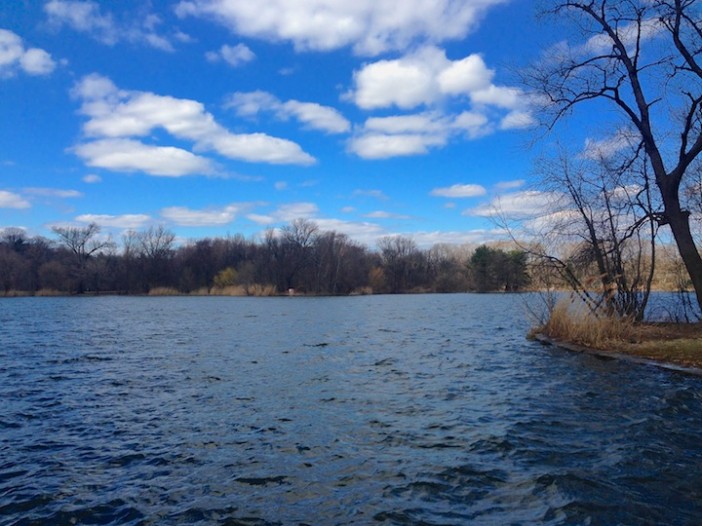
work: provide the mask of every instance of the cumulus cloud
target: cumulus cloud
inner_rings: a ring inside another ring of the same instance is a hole
[[[295,100],[283,102],[273,95],[263,91],[256,91],[252,92],[237,92],[230,95],[227,100],[226,107],[234,109],[237,115],[244,117],[253,117],[262,112],[271,112],[280,120],[296,119],[308,128],[323,131],[327,133],[344,133],[349,131],[351,127],[350,122],[337,110],[331,107],[309,102],[302,102]]]
[[[54,71],[56,64],[48,52],[38,48],[26,48],[21,37],[10,30],[0,29],[0,78],[5,77],[10,77],[21,71],[29,75],[36,76],[48,75]]]
[[[438,2],[419,0],[405,0],[399,3],[394,0],[306,0],[295,2],[284,0],[266,0],[262,2],[250,2],[238,0],[181,0],[175,10],[180,17],[193,16],[209,18],[229,28],[234,34],[276,42],[291,41],[297,50],[327,51],[351,45],[357,54],[374,55],[391,50],[403,50],[420,42],[440,42],[464,37],[475,28],[488,9],[508,0],[445,0]]]
[[[241,213],[244,207],[236,204],[232,204],[221,208],[210,208],[202,210],[195,210],[185,207],[170,207],[164,208],[161,212],[162,217],[180,226],[219,226],[228,224],[234,221],[239,213]]]
[[[20,195],[9,191],[4,190],[0,190],[0,208],[25,209],[31,207],[31,204]]]
[[[77,146],[73,149],[89,165],[113,170],[142,171],[152,175],[177,176],[196,173],[211,174],[215,171],[214,162],[177,147],[146,145],[132,138],[149,136],[156,129],[163,129],[176,139],[191,141],[198,151],[213,151],[227,158],[251,162],[309,165],[316,161],[294,142],[260,133],[234,134],[217,123],[200,102],[145,92],[120,90],[108,78],[94,74],[83,78],[73,89],[73,95],[82,101],[81,111],[88,119],[83,128],[85,135],[95,141]]]
[[[493,84],[495,72],[487,66],[480,55],[473,54],[458,60],[449,60],[444,51],[433,46],[426,46],[397,59],[379,61],[367,64],[353,74],[353,88],[344,95],[363,110],[395,108],[402,110],[426,109],[419,113],[368,119],[349,142],[349,151],[367,159],[379,159],[405,155],[427,154],[431,149],[443,147],[453,137],[462,136],[473,140],[500,130],[518,129],[533,126],[535,121],[530,112],[530,100],[520,89]],[[446,109],[454,99],[470,106],[457,114],[446,113]]]
[[[472,139],[488,134],[492,131],[487,117],[477,113],[466,111],[456,116],[448,116],[437,112],[369,118],[356,132],[348,143],[348,150],[364,159],[383,159],[392,157],[425,154],[432,149],[445,146],[452,137],[462,135]]]
[[[142,227],[151,220],[150,216],[143,214],[129,214],[119,215],[97,214],[83,214],[76,217],[76,221],[83,223],[94,223],[104,227],[110,227],[126,229],[137,229]]]
[[[474,54],[455,61],[448,59],[444,51],[434,46],[427,46],[397,59],[379,61],[366,64],[359,70],[354,73],[354,88],[348,95],[361,109],[374,109],[395,106],[405,109],[410,109],[422,105],[430,105],[447,96],[470,96],[500,89],[492,85],[495,72],[489,69],[480,55]]]
[[[214,167],[211,161],[205,158],[195,155],[188,151],[174,147],[165,147],[149,145],[130,139],[104,139],[74,146],[73,151],[89,166],[107,169],[113,171],[131,172],[140,171],[154,176],[173,177],[179,177],[187,175],[210,174],[214,172]]]
[[[207,60],[211,62],[217,62],[221,60],[233,67],[238,67],[246,63],[253,61],[256,57],[252,50],[244,44],[240,43],[235,46],[224,45],[217,51],[209,51],[206,55]]]
[[[171,39],[158,33],[157,29],[161,22],[159,17],[151,13],[140,13],[136,15],[131,11],[123,22],[116,20],[114,14],[103,12],[99,3],[87,0],[51,0],[44,5],[44,10],[50,24],[57,28],[66,26],[76,31],[87,34],[96,40],[107,45],[114,45],[121,41],[142,44],[166,51],[174,51]],[[182,40],[177,34],[174,38]]]
[[[483,186],[474,184],[456,184],[449,187],[436,188],[431,191],[429,195],[450,198],[468,198],[481,196],[486,194],[486,190]]]

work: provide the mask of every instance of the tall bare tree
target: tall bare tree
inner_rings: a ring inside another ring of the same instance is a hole
[[[681,190],[689,170],[702,151],[702,8],[697,0],[581,0],[577,1],[557,1],[551,13],[559,17],[573,16],[576,23],[588,38],[584,44],[572,47],[560,46],[531,69],[526,76],[528,84],[540,94],[550,115],[549,125],[554,124],[577,106],[594,101],[602,101],[617,109],[625,121],[638,133],[663,206],[662,213],[657,216],[659,224],[669,226],[696,293],[698,303],[702,306],[702,261],[690,228],[690,212],[687,208]]]
[[[84,227],[53,227],[52,229],[55,234],[59,236],[61,243],[74,255],[76,267],[76,275],[77,281],[76,290],[79,294],[85,292],[87,273],[87,267],[89,259],[98,252],[115,247],[111,240],[99,239],[100,228],[96,223],[91,223]]]

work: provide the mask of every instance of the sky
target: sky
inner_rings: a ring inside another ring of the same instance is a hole
[[[437,243],[480,243],[501,237],[492,215],[496,201],[515,211],[545,205],[532,183],[541,132],[518,74],[561,37],[551,25],[537,18],[533,0],[214,0],[122,0],[118,2],[13,0],[0,2],[0,228],[19,227],[31,235],[54,237],[51,227],[97,224],[117,241],[124,232],[163,224],[182,241],[240,233],[250,239],[302,217],[316,222],[322,230],[335,230],[371,247],[382,236],[404,234],[424,248]]]

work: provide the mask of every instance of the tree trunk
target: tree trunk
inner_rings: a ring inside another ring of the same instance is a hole
[[[679,251],[681,257],[687,270],[696,294],[698,304],[702,309],[702,258],[697,249],[691,232],[689,219],[690,213],[680,208],[679,203],[675,202],[670,205],[666,204],[666,210],[665,214],[668,221]]]

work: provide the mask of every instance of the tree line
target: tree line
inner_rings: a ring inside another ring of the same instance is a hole
[[[410,237],[392,236],[380,238],[375,251],[339,232],[322,230],[312,221],[298,219],[278,230],[267,230],[260,240],[245,239],[242,235],[200,239],[178,245],[174,233],[163,226],[152,227],[141,232],[129,231],[123,235],[120,246],[101,235],[99,225],[93,224],[82,227],[54,227],[55,239],[27,236],[22,229],[7,228],[0,235],[0,292],[5,295],[30,294],[76,294],[93,293],[140,294],[169,293],[198,294],[225,293],[248,295],[284,294],[290,292],[316,295],[343,295],[357,293],[403,293],[410,292],[521,291],[530,284],[527,253],[482,246],[471,252],[456,246],[436,245],[429,249],[420,249]]]

